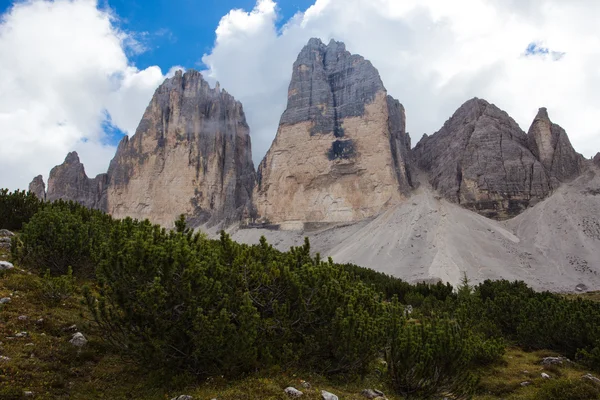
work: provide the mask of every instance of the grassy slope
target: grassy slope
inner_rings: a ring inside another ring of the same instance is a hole
[[[169,399],[181,394],[193,395],[195,399],[286,399],[283,389],[290,385],[300,389],[300,380],[304,379],[312,383],[313,389],[303,389],[306,399],[320,399],[320,390],[324,389],[335,393],[342,399],[364,399],[358,394],[365,387],[377,388],[390,392],[375,374],[361,382],[347,383],[332,382],[315,375],[288,372],[272,371],[238,381],[228,382],[218,377],[199,384],[183,379],[179,382],[167,381],[120,358],[105,346],[94,326],[87,317],[78,293],[55,307],[46,306],[39,298],[37,285],[41,279],[36,275],[18,269],[0,274],[0,297],[11,296],[12,302],[0,306],[0,355],[11,357],[9,361],[0,361],[0,399],[22,399],[24,391],[33,391],[35,399]],[[528,353],[516,348],[509,348],[502,363],[484,371],[477,399],[530,399],[548,382],[540,377],[544,371],[554,378],[579,380],[586,371],[575,365],[545,368],[539,364],[540,358],[554,354],[547,352]],[[90,340],[80,352],[69,343],[72,333],[65,328],[75,325]],[[14,338],[15,333],[28,331],[28,337]],[[532,382],[532,386],[520,387],[523,380]],[[399,396],[388,395],[389,400],[400,399]],[[22,314],[28,317],[23,321],[18,319]]]

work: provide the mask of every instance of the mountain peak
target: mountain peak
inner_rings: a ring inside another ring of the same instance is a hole
[[[534,120],[541,120],[550,121],[550,120],[547,109],[546,107],[540,107],[536,116]]]
[[[69,164],[81,164],[80,159],[77,152],[75,151],[73,151],[68,153],[64,161],[64,163]]]
[[[579,175],[582,167],[583,157],[574,150],[564,129],[550,120],[547,109],[542,106],[539,110],[527,133],[528,145],[532,152],[540,161],[548,171],[551,177],[561,181],[569,180]]]
[[[405,130],[404,107],[397,101],[389,96],[375,67],[361,56],[348,52],[344,44],[332,39],[326,47],[320,39],[312,38],[300,52],[293,66],[292,78],[289,86],[287,107],[281,118],[278,133],[269,151],[260,165],[258,195],[256,200],[259,215],[269,222],[302,224],[306,222],[345,222],[359,220],[372,215],[397,202],[410,190],[411,183],[409,159],[410,139]]]

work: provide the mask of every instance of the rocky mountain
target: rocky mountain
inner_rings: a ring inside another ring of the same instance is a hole
[[[252,160],[249,130],[241,103],[219,87],[211,88],[199,72],[191,70],[185,73],[177,72],[173,78],[167,80],[157,89],[134,135],[130,138],[124,137],[108,170],[107,211],[115,217],[147,218],[162,225],[170,225],[179,214],[186,214],[192,225],[236,220],[250,210],[252,190],[255,182],[255,172]]]
[[[142,118],[135,135],[123,138],[106,174],[102,174],[93,179],[88,178],[76,152],[69,153],[64,163],[51,169],[46,196],[47,201],[62,199],[73,200],[92,208],[99,208],[118,218],[129,216],[140,219],[148,218],[153,222],[169,227],[180,214],[185,214],[191,225],[235,222],[251,211],[251,197],[255,179],[255,170],[252,162],[249,130],[241,104],[219,87],[211,88],[199,72],[191,70],[184,74],[180,71],[172,78],[166,80],[156,91]],[[41,193],[42,177],[37,177],[30,185],[34,192]]]
[[[29,185],[28,190],[33,193],[39,198],[37,199],[45,200],[46,194],[46,190],[45,183],[44,183],[42,175],[37,175],[32,181]]]
[[[237,241],[256,243],[262,234],[275,246],[283,250],[301,244],[305,235],[313,239],[311,248],[340,262],[351,262],[413,281],[442,279],[457,284],[465,272],[475,282],[497,278],[524,280],[535,288],[572,291],[578,288],[600,289],[600,153],[590,161],[575,152],[565,131],[551,121],[545,108],[541,108],[526,134],[506,112],[478,97],[465,102],[435,134],[424,136],[413,150],[406,128],[405,110],[400,102],[389,96],[375,67],[361,56],[349,53],[341,42],[310,39],[294,63],[287,101],[274,141],[255,175],[248,127],[241,104],[218,86],[211,88],[198,71],[179,72],[157,89],[133,137],[123,138],[106,174],[89,179],[75,152],[51,171],[46,192],[41,175],[30,184],[30,190],[46,200],[68,199],[109,212],[116,217],[146,218],[168,227],[183,212],[192,226],[202,226],[212,235],[225,226]]]
[[[499,221],[482,216],[440,196],[432,187],[426,173],[414,174],[413,179],[419,183],[409,199],[392,207],[375,217],[351,224],[323,227],[312,227],[299,231],[286,231],[267,229],[230,229],[233,239],[255,245],[263,235],[278,249],[285,250],[302,244],[305,237],[309,237],[312,250],[325,257],[330,256],[338,263],[352,263],[377,270],[412,282],[440,280],[458,284],[465,273],[474,284],[489,279],[523,280],[536,289],[557,291],[600,290],[600,168],[591,165],[582,175],[560,186],[552,195],[509,220]]]
[[[301,228],[304,223],[324,223],[357,221],[374,215],[403,199],[411,191],[410,139],[405,130],[404,108],[399,102],[388,95],[377,71],[370,62],[358,55],[349,54],[342,42],[331,41],[327,46],[318,39],[311,39],[302,50],[293,66],[292,78],[289,86],[287,108],[282,116],[275,140],[259,167],[255,203],[258,214],[262,221],[278,224],[284,228]]]
[[[561,127],[551,122],[545,108],[540,109],[526,135],[508,114],[484,100],[475,98],[463,104],[438,132],[430,136],[425,135],[416,146],[413,152],[417,165],[429,173],[432,186],[445,198],[490,218],[506,219],[514,216],[545,198],[563,182],[573,179],[582,172],[584,158],[574,151],[566,133]]]
[[[81,163],[77,152],[70,152],[66,157],[64,162],[51,170],[49,175],[47,191],[44,196],[47,201],[64,200],[72,200],[91,208],[95,208],[104,209],[104,197],[103,197],[107,182],[107,178],[106,174],[101,174],[94,178],[88,178],[85,171],[84,165]],[[34,191],[39,198],[42,198],[42,191],[44,184],[41,175],[34,179],[30,185],[30,190]]]
[[[542,164],[529,149],[526,135],[506,112],[482,99],[474,98],[463,104],[438,132],[430,136],[424,136],[414,150],[415,158],[418,166],[429,173],[432,186],[445,198],[489,217],[503,219],[516,215],[532,204],[546,197],[552,191],[552,185]]]
[[[538,113],[531,126],[527,135],[529,147],[534,155],[538,158],[547,171],[550,178],[558,180],[560,182],[568,181],[580,175],[584,158],[574,150],[566,133],[559,125],[552,123],[548,115],[546,108],[540,108]]]

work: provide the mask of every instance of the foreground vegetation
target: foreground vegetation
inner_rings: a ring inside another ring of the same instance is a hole
[[[306,398],[320,398],[321,388],[335,393],[341,398],[360,398],[360,391],[368,387],[383,390],[389,399],[435,398],[600,399],[600,387],[592,381],[580,378],[586,373],[600,370],[600,305],[594,301],[536,292],[519,282],[488,281],[473,287],[466,279],[458,289],[448,285],[411,284],[355,265],[341,265],[311,254],[309,242],[285,252],[277,251],[263,239],[254,247],[235,243],[223,232],[217,241],[188,229],[182,217],[171,232],[144,221],[120,220],[66,201],[49,204],[33,201],[28,194],[1,192],[0,204],[10,204],[14,213],[0,213],[0,226],[22,225],[19,235],[13,240],[11,258],[19,268],[2,272],[0,279],[0,297],[12,297],[10,302],[0,305],[1,355],[8,358],[0,360],[0,399],[21,398],[26,390],[41,398],[169,398],[185,393],[200,398],[241,399],[286,398],[282,388],[292,385],[304,391]],[[73,332],[82,331],[90,342],[79,349],[69,343]],[[548,356],[567,356],[575,361],[543,366],[539,361]],[[312,384],[311,390],[300,387],[302,378]],[[20,221],[9,220],[16,214]]]

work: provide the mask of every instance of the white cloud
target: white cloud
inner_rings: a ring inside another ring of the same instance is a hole
[[[259,0],[252,11],[233,10],[221,20],[213,50],[201,59],[208,67],[205,76],[217,81],[244,104],[251,130],[255,163],[260,161],[274,138],[280,116],[285,107],[287,89],[295,56],[310,37],[319,37],[326,42],[332,38],[345,42],[349,51],[360,54],[371,60],[380,73],[389,93],[400,100],[406,107],[408,128],[415,144],[423,133],[434,133],[463,102],[475,96],[487,99],[508,112],[526,132],[539,107],[548,107],[551,119],[566,129],[576,149],[589,157],[600,151],[600,126],[597,122],[597,111],[600,107],[600,36],[596,28],[600,3],[594,0],[578,0],[567,2],[560,0],[432,0],[425,2],[417,0],[317,0],[313,6],[289,20],[279,31],[276,27],[278,20],[276,3],[271,0]],[[525,52],[532,42],[551,50],[547,57],[525,57]],[[552,50],[562,57],[552,56]]]
[[[548,107],[551,118],[567,130],[576,149],[588,157],[600,150],[600,129],[596,116],[600,103],[600,37],[596,28],[600,2],[593,0],[428,0],[318,0],[304,12],[282,22],[274,0],[258,0],[254,10],[232,10],[219,21],[213,50],[201,59],[209,67],[204,76],[218,82],[244,104],[252,135],[254,159],[257,164],[269,148],[285,105],[293,61],[311,36],[344,41],[350,51],[368,57],[378,69],[390,94],[399,99],[407,109],[408,129],[415,143],[423,133],[434,133],[461,103],[474,96],[488,99],[510,113],[526,131],[539,106]],[[62,162],[68,151],[78,150],[90,176],[104,172],[116,148],[107,144],[102,126],[108,112],[114,126],[132,135],[157,85],[181,67],[173,67],[165,74],[156,66],[140,71],[127,58],[145,49],[135,35],[120,30],[112,10],[99,8],[97,0],[30,0],[17,2],[0,20],[0,187],[25,188],[32,177]],[[529,45],[533,43],[549,53],[524,56]]]
[[[25,188],[34,175],[46,173],[55,165],[61,163],[68,151],[79,150],[89,176],[105,171],[115,151],[114,146],[105,145],[106,136],[101,126],[108,110],[114,124],[123,131],[133,132],[154,90],[165,77],[157,66],[141,71],[130,65],[127,54],[143,51],[143,47],[130,35],[116,28],[116,19],[109,9],[99,9],[96,0],[31,0],[15,3],[0,19],[0,155],[0,187]]]

